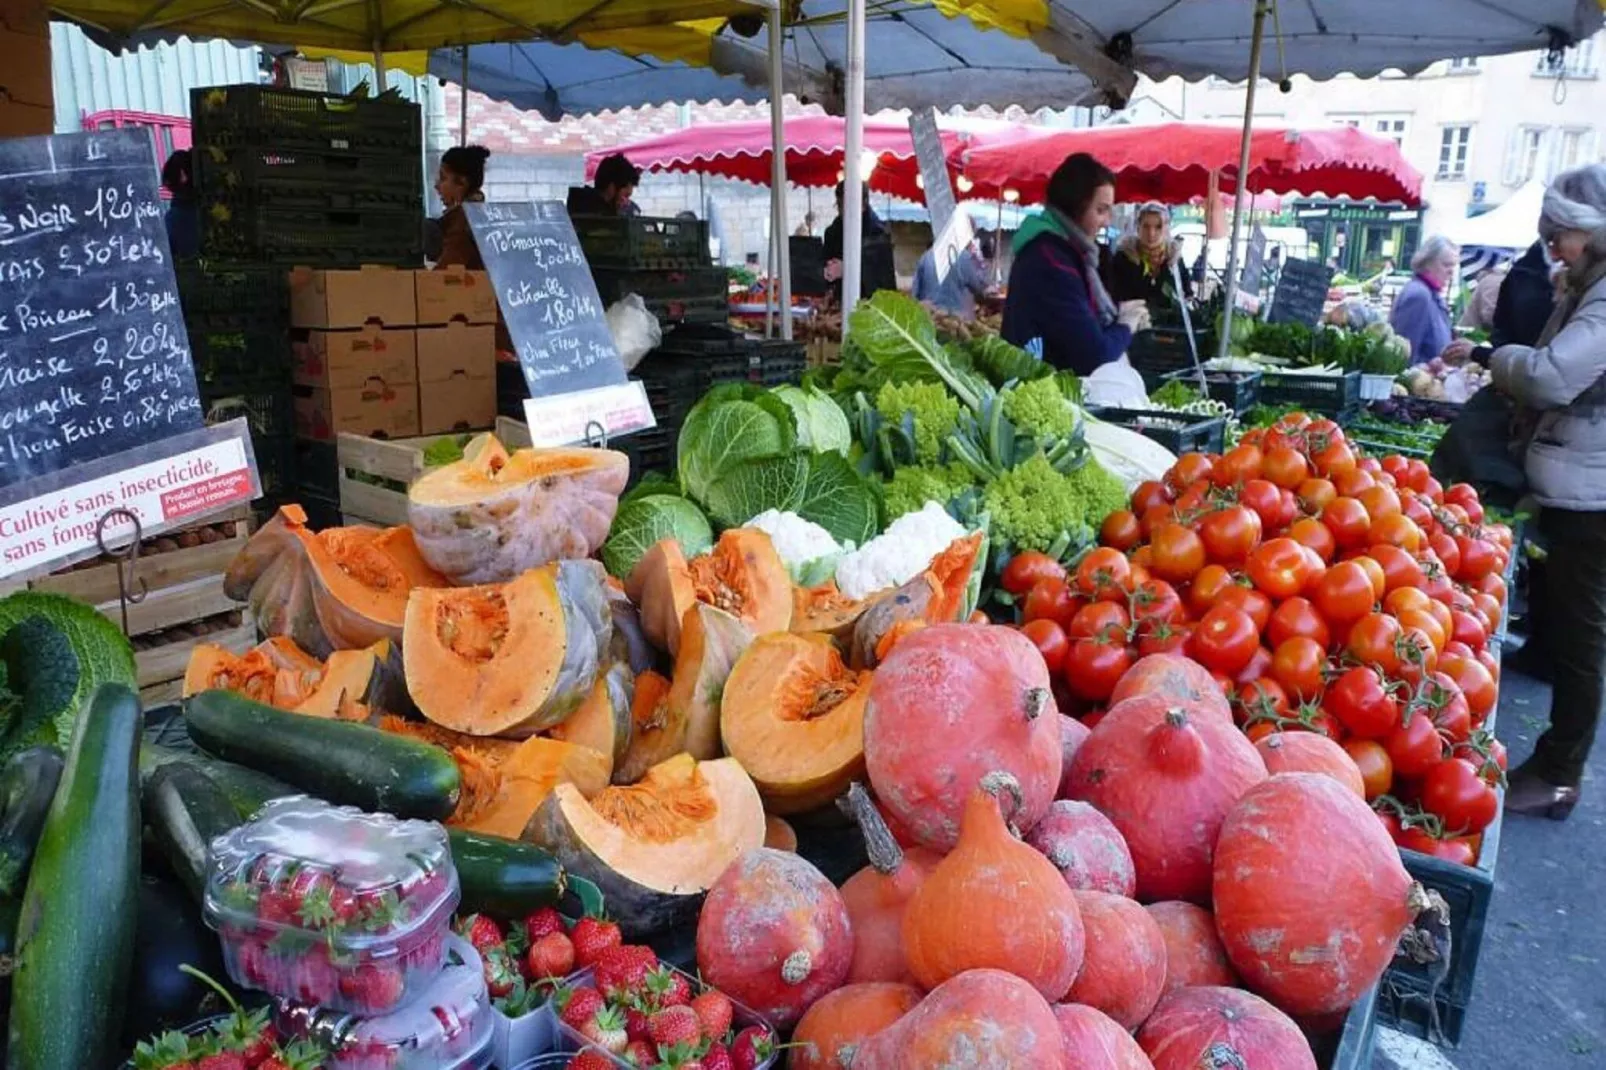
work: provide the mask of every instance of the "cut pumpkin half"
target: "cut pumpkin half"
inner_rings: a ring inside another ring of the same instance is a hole
[[[731,529],[722,533],[712,550],[687,561],[674,539],[661,540],[647,551],[629,577],[625,590],[639,607],[642,627],[648,639],[660,648],[678,656],[682,627],[689,609],[700,602],[731,614],[756,634],[787,630],[793,610],[793,589],[789,574],[767,534],[756,529]]]
[[[614,450],[580,448],[527,448],[510,452],[492,435],[484,434],[469,442],[462,460],[424,473],[408,491],[408,515],[422,555],[432,566],[458,584],[482,584],[508,581],[528,570],[560,560],[585,558],[593,554],[606,538],[629,475],[629,457]]]
[[[765,817],[755,786],[737,761],[725,758],[700,763],[683,753],[653,768],[635,785],[609,787],[588,800],[574,785],[559,783],[539,808],[524,837],[552,852],[565,870],[596,882],[628,938],[659,930],[693,917],[703,896],[729,864],[746,851],[761,847],[765,838]]]
[[[366,721],[370,708],[378,703],[391,644],[386,639],[361,650],[335,650],[323,662],[302,650],[287,636],[274,636],[241,655],[214,644],[199,643],[191,653],[183,684],[183,698],[212,688],[233,691],[275,708],[317,716]]]
[[[547,733],[554,739],[585,746],[610,756],[610,776],[613,764],[622,760],[629,748],[632,734],[632,706],[636,681],[627,664],[615,661],[600,675],[580,707],[564,721],[552,727]]]
[[[600,563],[592,561],[567,561],[526,572],[507,583],[458,588],[416,589],[407,609],[403,659],[408,689],[421,714],[439,726],[471,735],[525,738],[562,722],[579,707],[593,687],[610,642],[611,622]]]
[[[853,599],[842,593],[835,582],[831,580],[819,586],[807,588],[798,587],[793,590],[793,612],[789,630],[799,634],[820,633],[844,643],[850,641],[856,622],[874,599]]]
[[[812,810],[828,803],[864,774],[864,717],[872,673],[847,667],[833,642],[826,636],[777,633],[759,637],[741,656],[725,684],[721,705],[720,725],[726,751],[750,773],[769,812],[783,815]]]
[[[982,549],[984,535],[976,532],[956,540],[935,556],[925,570],[890,592],[874,596],[854,624],[851,654],[852,664],[863,669],[875,666],[900,634],[911,630],[919,625],[956,622],[963,615],[968,587]]]

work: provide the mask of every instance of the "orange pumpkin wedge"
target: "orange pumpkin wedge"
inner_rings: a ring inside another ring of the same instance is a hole
[[[976,532],[956,540],[934,557],[926,569],[898,588],[872,598],[854,625],[852,645],[852,664],[862,668],[874,668],[902,635],[914,629],[910,623],[929,624],[958,622],[962,614],[970,578],[982,548],[983,535]]]
[[[287,636],[271,637],[242,655],[213,644],[201,643],[192,650],[183,683],[183,698],[210,689],[233,690],[267,706],[321,717],[366,720],[369,706],[377,700],[390,644],[383,640],[366,649],[333,651],[323,662],[306,653]]]
[[[758,637],[737,662],[724,686],[720,707],[720,728],[726,751],[747,769],[770,812],[783,815],[815,809],[840,795],[854,779],[864,777],[864,717],[872,673],[848,668],[828,636],[775,633]]]
[[[632,734],[632,710],[635,682],[627,664],[615,662],[599,675],[592,689],[578,709],[565,720],[549,729],[547,734],[553,739],[582,745],[609,756],[611,773],[612,765],[623,758],[629,747]]]
[[[793,612],[793,589],[788,572],[767,534],[755,529],[731,529],[723,532],[712,550],[687,561],[675,540],[662,540],[647,551],[627,580],[626,592],[639,607],[642,626],[649,641],[677,657],[687,611],[700,602],[731,614],[756,634],[787,630]]]

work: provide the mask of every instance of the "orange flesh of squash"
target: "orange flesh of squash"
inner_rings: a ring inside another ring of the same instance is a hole
[[[688,755],[680,755],[649,770],[637,784],[609,786],[590,800],[594,812],[605,822],[626,829],[637,840],[663,844],[680,839],[699,826],[711,821],[718,809],[717,802],[695,761]]]
[[[310,656],[286,636],[275,636],[241,655],[212,644],[198,644],[192,651],[182,693],[187,696],[208,689],[220,689],[242,694],[254,701],[283,710],[362,721],[369,715],[364,701],[387,650],[379,644],[364,650],[334,652],[326,662]]]
[[[846,639],[858,617],[864,612],[867,604],[865,600],[851,598],[841,593],[834,580],[812,588],[795,588],[793,594],[793,610],[791,630],[798,633],[819,632]]]

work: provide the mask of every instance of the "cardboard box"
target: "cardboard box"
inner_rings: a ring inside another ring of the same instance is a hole
[[[345,331],[312,330],[293,342],[293,381],[298,384],[327,389],[348,389],[362,386],[371,376],[393,385],[418,382],[416,333],[413,329],[387,329],[372,325],[357,330]]]
[[[0,99],[13,104],[23,104],[48,109],[53,108],[50,38],[45,36],[0,28]]]
[[[417,334],[421,434],[433,434],[490,427],[497,416],[495,327],[453,323],[443,327],[420,328]]]
[[[13,103],[0,97],[0,138],[50,135],[54,133],[54,107]]]
[[[420,434],[417,384],[409,383],[392,386],[374,377],[359,387],[329,389],[298,385],[293,387],[296,436],[321,441],[334,441],[342,431],[379,438],[404,438]]]
[[[495,292],[486,272],[468,270],[459,266],[415,272],[415,288],[418,325],[442,325],[457,321],[473,325],[497,323],[498,306]]]
[[[413,272],[370,266],[354,270],[315,270],[297,267],[290,273],[291,325],[298,328],[353,329],[375,321],[390,328],[415,326],[417,321]]]

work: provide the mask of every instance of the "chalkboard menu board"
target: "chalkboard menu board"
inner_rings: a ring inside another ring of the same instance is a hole
[[[0,141],[0,489],[201,427],[203,422],[165,229],[152,145],[147,130],[130,129]]]
[[[566,208],[556,201],[509,204],[468,203],[464,209],[496,294],[532,397],[542,397],[623,384],[627,378],[604,317],[605,310]]]
[[[1335,269],[1314,262],[1288,258],[1284,263],[1276,287],[1268,319],[1272,323],[1300,323],[1314,327],[1322,317],[1327,296]]]
[[[912,139],[923,183],[923,188],[934,237],[940,234],[947,228],[956,208],[956,204],[935,111],[928,108],[913,110],[909,121]]]

